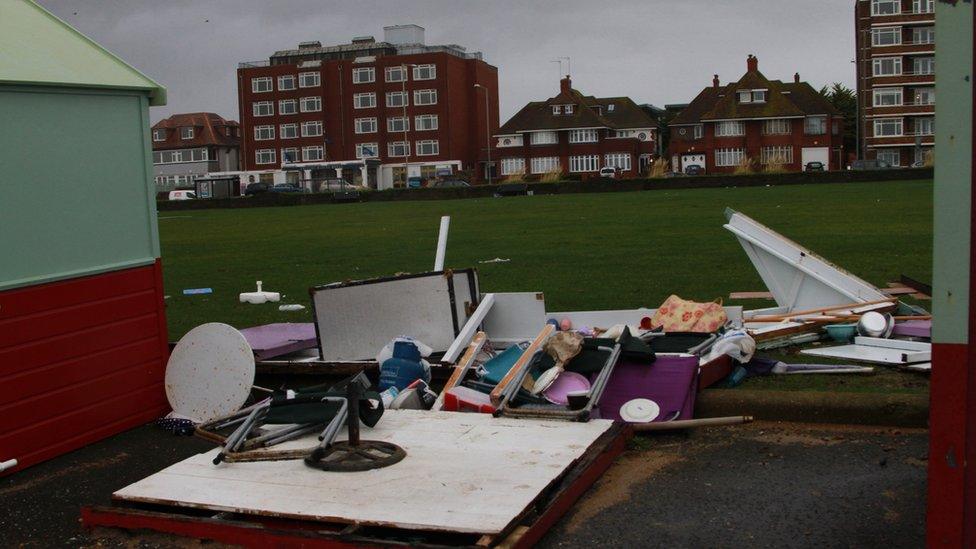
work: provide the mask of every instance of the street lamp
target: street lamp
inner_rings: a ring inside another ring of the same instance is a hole
[[[409,167],[410,145],[407,133],[408,128],[407,107],[409,100],[406,93],[405,84],[407,80],[408,67],[412,68],[417,66],[416,64],[404,63],[400,65],[403,70],[403,77],[401,81],[401,86],[403,106],[403,132],[405,160],[404,163],[404,187],[408,187],[409,177]]]
[[[491,149],[490,144],[491,140],[490,133],[490,120],[489,105],[488,88],[480,84],[475,83],[473,87],[476,88],[480,88],[484,90],[485,104],[486,111],[485,115],[486,121],[486,136],[487,158],[486,170],[488,182],[489,185],[492,184],[492,176]]]

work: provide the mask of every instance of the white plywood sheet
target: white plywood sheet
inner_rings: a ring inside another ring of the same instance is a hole
[[[851,344],[842,346],[801,350],[800,354],[879,364],[888,364],[899,365],[911,363],[927,362],[931,360],[931,352],[911,351],[902,349],[881,347],[866,345]]]
[[[385,469],[351,473],[325,472],[305,466],[301,460],[269,462],[211,464],[217,449],[184,460],[113,494],[124,501],[161,503],[212,510],[316,520],[390,525],[401,528],[497,535],[528,506],[547,485],[562,474],[613,422],[597,419],[586,423],[500,418],[482,414],[397,410],[387,411],[375,429],[363,427],[361,435],[364,440],[382,440],[398,444],[408,452],[403,461]],[[281,449],[315,446],[314,436],[280,445]]]
[[[458,271],[453,273],[433,273],[429,275],[389,279],[356,284],[317,288],[312,294],[321,359],[327,361],[363,360],[372,358],[392,339],[399,336],[411,336],[431,347],[435,351],[446,351],[467,319],[464,306],[472,301],[472,288],[465,271]],[[453,280],[455,301],[452,307],[448,276]]]
[[[545,324],[546,320],[545,302],[543,292],[514,292],[512,293],[494,293],[495,299],[493,307],[484,320],[483,329],[491,340],[496,343],[500,342],[513,343],[534,339]]]

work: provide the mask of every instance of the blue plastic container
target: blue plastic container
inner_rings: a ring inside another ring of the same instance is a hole
[[[430,373],[421,362],[421,355],[417,346],[412,343],[404,341],[399,341],[394,344],[393,354],[392,358],[386,360],[380,367],[380,374],[378,388],[381,392],[390,387],[394,387],[401,391],[416,380],[421,379],[429,383],[430,379]]]

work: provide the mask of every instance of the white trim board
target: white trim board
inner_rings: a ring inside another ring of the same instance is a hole
[[[800,354],[857,361],[878,364],[893,364],[898,365],[931,362],[931,343],[864,337],[855,337],[855,344],[824,348],[802,350]]]
[[[496,535],[518,517],[551,482],[560,476],[614,423],[608,420],[592,420],[586,423],[499,418],[484,414],[399,410],[387,411],[374,429],[362,427],[361,439],[389,441],[402,446],[408,455],[401,462],[383,469],[352,473],[326,472],[306,466],[302,460],[212,464],[216,449],[187,459],[117,491],[112,497],[123,501],[161,503],[194,508],[301,519],[391,526],[406,529],[446,531]],[[312,447],[318,442],[315,435],[282,444],[279,449]],[[345,429],[338,438],[345,439]]]

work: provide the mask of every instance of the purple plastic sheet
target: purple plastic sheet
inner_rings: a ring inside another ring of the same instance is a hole
[[[892,335],[897,335],[911,337],[920,337],[931,338],[932,320],[910,320],[897,323],[892,331]]]
[[[301,350],[317,347],[317,341],[314,323],[274,323],[240,330],[251,347],[257,360],[265,360]]]
[[[601,418],[617,420],[622,420],[619,414],[620,407],[630,400],[637,398],[645,398],[656,402],[660,408],[660,413],[655,422],[683,419],[692,419],[697,389],[699,358],[695,356],[671,356],[659,354],[652,364],[637,363],[621,360],[615,367],[597,407]]]

